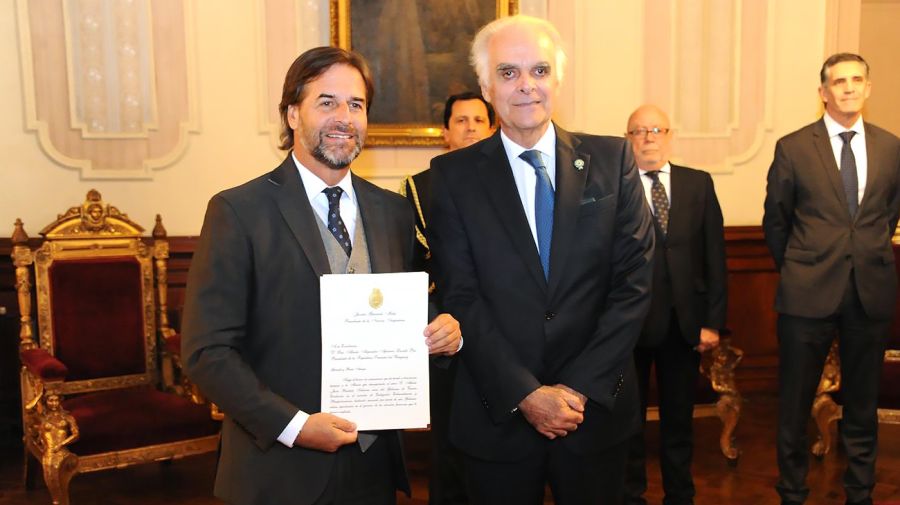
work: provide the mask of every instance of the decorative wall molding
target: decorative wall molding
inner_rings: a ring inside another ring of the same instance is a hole
[[[190,133],[200,132],[197,104],[194,28],[194,0],[167,1],[143,0],[128,4],[107,0],[58,0],[39,2],[16,0],[26,128],[36,132],[40,146],[51,159],[65,167],[78,169],[84,179],[152,179],[153,171],[170,165],[185,153]]]
[[[713,173],[731,173],[738,166],[748,163],[760,152],[768,133],[773,130],[774,51],[775,37],[774,0],[719,2],[712,1],[644,0],[644,88],[646,101],[656,103],[669,112],[678,140],[674,145],[673,160],[704,169]]]
[[[310,48],[328,44],[328,2],[319,0],[256,0],[257,53],[258,103],[259,132],[269,137],[271,147],[279,159],[284,157],[284,152],[279,149],[282,125],[278,109],[285,75],[291,63],[304,51]]]
[[[832,54],[839,52],[858,52],[860,40],[861,0],[826,0],[825,33],[825,52],[823,60]]]

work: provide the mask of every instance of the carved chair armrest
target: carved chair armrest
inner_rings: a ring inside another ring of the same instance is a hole
[[[731,345],[731,336],[729,330],[721,330],[720,335],[720,345],[705,355],[701,363],[701,372],[710,380],[712,388],[719,396],[716,406],[717,413],[724,426],[720,435],[720,448],[730,465],[735,465],[740,455],[740,451],[735,443],[734,432],[741,413],[742,399],[736,383],[735,374],[735,369],[741,362],[744,354],[742,350]]]
[[[187,398],[199,405],[209,403],[196,386],[192,383],[184,372],[181,360],[181,335],[172,330],[163,332],[163,360],[162,367],[164,385],[165,389]],[[211,405],[213,418],[221,421],[221,416],[215,406]]]
[[[30,374],[43,381],[60,381],[65,380],[68,370],[64,364],[44,349],[38,348],[32,348],[20,352],[20,357],[21,361]]]

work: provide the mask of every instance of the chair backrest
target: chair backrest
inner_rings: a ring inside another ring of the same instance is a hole
[[[33,255],[34,263],[39,345],[67,365],[68,374],[60,392],[64,394],[158,383],[159,377],[157,363],[157,321],[160,311],[154,291],[154,258],[160,266],[168,255],[165,232],[158,217],[154,245],[149,247],[141,238],[143,229],[114,207],[103,203],[99,192],[91,189],[82,205],[71,208],[39,233],[46,239]]]

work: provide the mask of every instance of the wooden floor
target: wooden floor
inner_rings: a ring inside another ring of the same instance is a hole
[[[713,417],[695,420],[696,442],[694,472],[697,488],[696,505],[762,505],[779,503],[773,488],[777,472],[775,463],[774,434],[775,406],[773,398],[748,400],[738,431],[738,438],[743,454],[736,468],[726,465],[717,448],[719,421]],[[214,472],[214,456],[206,455],[164,464],[152,464],[134,468],[76,476],[71,483],[72,505],[205,505],[222,503],[210,496]],[[900,425],[882,425],[880,433],[880,449],[874,498],[877,503],[900,502]],[[21,449],[13,447],[0,450],[0,505],[43,505],[51,503],[45,489],[25,491],[21,484]],[[812,489],[808,504],[813,505],[839,505],[844,503],[841,479],[845,459],[839,452],[830,454],[820,461],[812,459],[809,483]],[[424,434],[413,433],[408,440],[410,471],[414,487],[412,500],[401,496],[400,505],[423,505],[427,503],[427,452]],[[654,433],[659,426],[650,422],[650,489],[647,497],[651,504],[661,503],[662,494],[657,461],[652,455],[659,439]],[[553,503],[548,494],[547,503]]]

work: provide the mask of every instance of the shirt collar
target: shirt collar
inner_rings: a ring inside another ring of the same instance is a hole
[[[521,153],[528,150],[535,150],[539,151],[544,159],[548,159],[555,158],[555,144],[556,140],[555,127],[551,120],[548,128],[535,145],[529,149],[521,146],[509,138],[501,128],[500,135],[503,145],[510,159],[518,158]]]
[[[829,137],[833,138],[846,131],[852,131],[856,132],[856,136],[863,138],[865,137],[863,121],[862,116],[858,117],[857,121],[849,128],[846,128],[834,119],[826,112],[824,113],[823,118]]]
[[[324,191],[323,190],[329,187],[324,181],[303,165],[299,161],[292,151],[291,156],[302,180],[305,191],[310,202]],[[351,202],[356,203],[355,195],[352,183],[351,172],[349,169],[345,175],[337,185],[349,196]]]
[[[657,171],[663,173],[667,173],[667,174],[671,172],[671,166],[669,162],[668,161]],[[641,175],[644,175],[651,171],[638,168]]]

